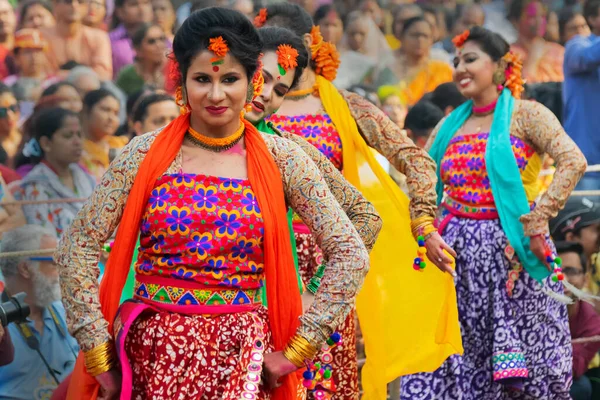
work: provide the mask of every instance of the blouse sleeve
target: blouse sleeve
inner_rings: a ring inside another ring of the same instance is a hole
[[[548,154],[555,160],[556,168],[552,182],[547,190],[541,197],[533,211],[521,217],[519,221],[523,223],[526,236],[531,236],[548,233],[548,221],[555,216],[564,205],[579,180],[585,172],[587,165],[584,155],[573,141],[566,133],[558,120],[552,112],[539,103],[530,101],[521,101],[522,113],[518,121],[523,129],[526,139],[532,143],[538,149]]]
[[[372,249],[382,226],[382,221],[374,206],[368,201],[364,197],[357,189],[348,182],[334,165],[329,161],[327,157],[301,137],[284,131],[278,131],[281,136],[294,142],[305,152],[316,165],[320,173],[324,179],[331,192],[355,227],[368,251]]]
[[[283,177],[287,201],[309,228],[323,252],[327,264],[321,284],[311,308],[302,316],[298,333],[318,348],[345,319],[350,311],[368,270],[369,262],[369,255],[356,230],[329,190],[313,161],[294,143],[286,139],[273,137],[275,145],[275,158]]]
[[[406,176],[410,200],[409,210],[412,219],[427,215],[435,216],[437,198],[435,188],[437,180],[435,163],[424,150],[416,146],[412,140],[408,137],[405,131],[401,129],[374,105],[356,94],[344,93],[352,114],[356,121],[360,132],[367,144],[386,157],[395,168]]]
[[[61,285],[69,330],[77,340],[82,350],[87,351],[109,340],[108,323],[103,317],[99,303],[98,265],[103,245],[112,235],[120,221],[129,192],[133,184],[137,170],[155,135],[148,134],[136,138],[123,150],[110,166],[101,181],[74,220],[71,226],[62,236],[55,257],[59,270]]]

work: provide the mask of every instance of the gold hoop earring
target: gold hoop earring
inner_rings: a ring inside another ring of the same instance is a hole
[[[494,72],[493,77],[493,83],[496,85],[502,85],[505,81],[505,73],[504,69],[499,68]]]

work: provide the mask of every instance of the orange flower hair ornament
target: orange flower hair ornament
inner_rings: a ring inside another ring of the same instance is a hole
[[[217,36],[219,37],[209,39],[209,43],[208,50],[214,53],[215,57],[211,58],[211,63],[213,67],[213,71],[217,72],[220,68],[218,66],[224,63],[224,56],[228,53],[229,49],[226,40],[224,40],[222,36]]]
[[[263,89],[264,83],[264,77],[262,72],[263,68],[262,57],[264,55],[260,54],[258,61],[258,65],[252,79],[252,86],[253,90],[251,99],[247,99],[249,100],[245,107],[246,112],[250,112],[252,109],[251,103],[257,96],[261,94]]]
[[[280,75],[284,76],[288,71],[297,67],[298,66],[297,59],[299,54],[296,49],[287,44],[282,44],[277,47],[276,53],[278,58],[278,66]]]
[[[311,58],[314,62],[315,68],[315,72],[319,75],[330,81],[336,80],[337,70],[340,64],[340,58],[335,45],[324,41],[318,26],[313,26],[310,33],[312,40],[312,45],[310,46],[311,54]]]
[[[183,99],[183,92],[182,85],[183,85],[181,72],[178,63],[173,54],[168,56],[169,60],[169,68],[168,77],[172,84],[175,88],[175,99],[176,103],[180,108],[180,113],[185,114],[191,110],[186,100]]]
[[[263,27],[267,20],[268,15],[267,13],[267,9],[262,7],[259,11],[258,15],[255,17],[254,22],[254,26],[258,28]]]
[[[452,42],[455,46],[457,48],[461,48],[467,40],[469,38],[470,32],[469,30],[465,30],[464,32],[460,34],[455,36],[452,40]]]
[[[510,51],[503,56],[502,61],[506,63],[505,77],[506,79],[504,86],[510,90],[512,94],[516,99],[520,99],[522,94],[524,90],[524,81],[522,77],[522,71],[523,65],[520,56]]]

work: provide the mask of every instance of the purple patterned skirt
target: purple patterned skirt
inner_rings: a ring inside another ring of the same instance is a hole
[[[519,273],[510,297],[507,290],[508,273],[514,271],[505,253],[507,239],[498,219],[490,220],[479,220],[453,217],[443,231],[443,238],[458,254],[456,262],[456,286],[459,316],[464,348],[464,356],[452,356],[437,370],[431,373],[423,373],[402,377],[401,390],[401,400],[486,400],[519,399],[570,400],[570,395],[572,360],[570,336],[566,306],[543,293],[541,286],[524,271]],[[545,283],[547,288],[562,293],[562,284],[552,282],[549,278]]]

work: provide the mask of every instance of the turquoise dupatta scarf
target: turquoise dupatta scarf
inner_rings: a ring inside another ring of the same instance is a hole
[[[504,89],[498,100],[486,148],[485,159],[487,171],[494,200],[499,216],[501,224],[510,244],[514,249],[520,261],[527,272],[540,283],[551,274],[548,269],[533,253],[530,249],[530,239],[524,235],[524,230],[519,218],[523,215],[531,212],[529,204],[514,154],[510,140],[510,125],[514,108],[515,100],[508,89]],[[436,191],[438,198],[438,204],[442,202],[444,184],[441,179],[440,170],[441,162],[450,141],[458,130],[466,121],[472,113],[473,101],[468,101],[453,111],[446,119],[439,130],[429,153],[438,166]]]

